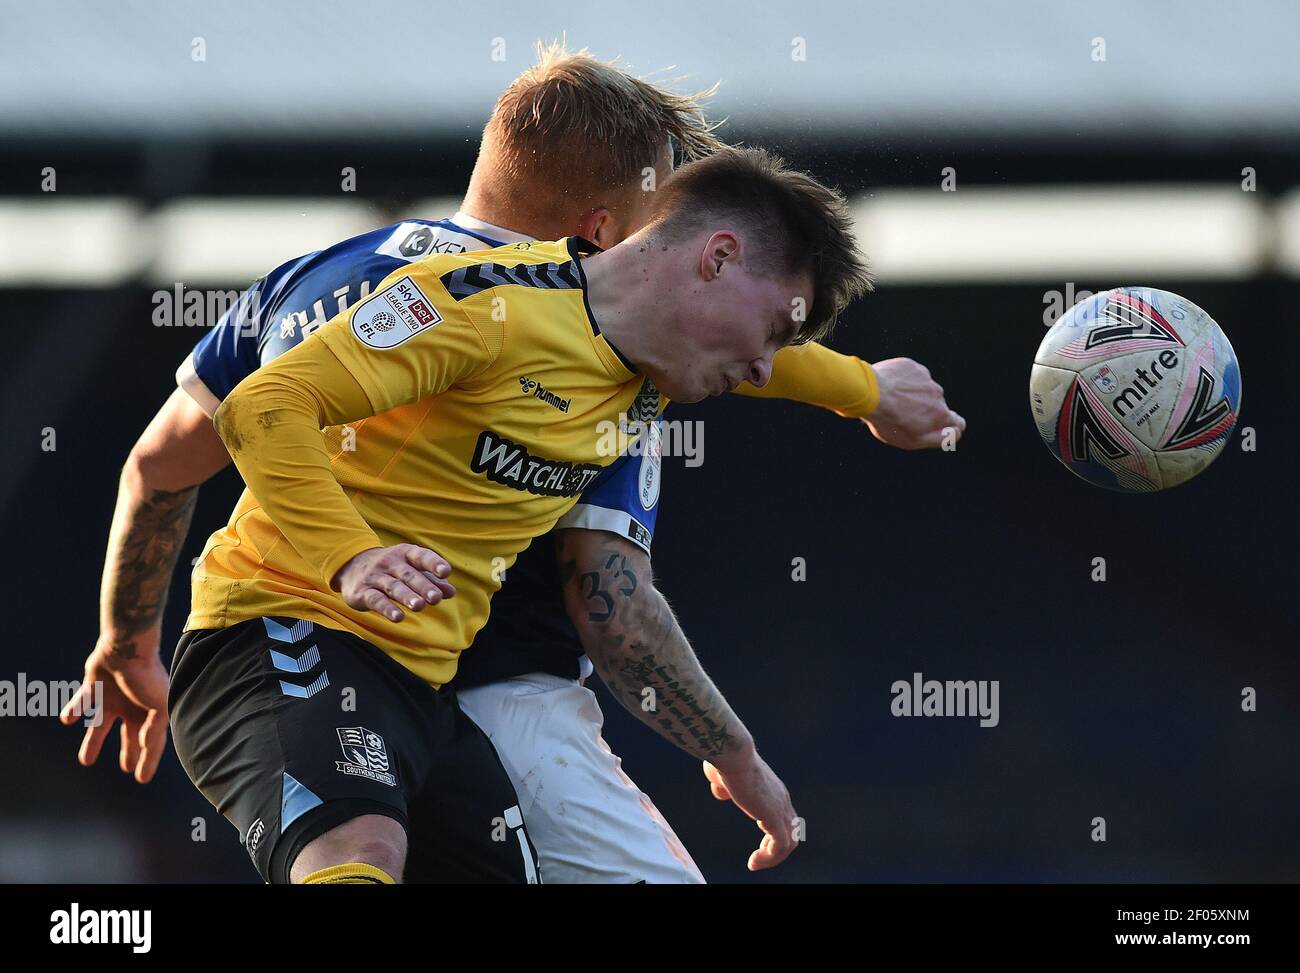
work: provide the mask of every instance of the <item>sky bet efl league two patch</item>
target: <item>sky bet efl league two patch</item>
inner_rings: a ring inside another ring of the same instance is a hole
[[[352,313],[351,322],[352,331],[364,344],[377,349],[393,348],[414,335],[441,322],[441,317],[432,303],[409,276],[404,276],[361,303]]]

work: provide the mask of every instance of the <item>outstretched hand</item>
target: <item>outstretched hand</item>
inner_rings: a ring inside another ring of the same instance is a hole
[[[796,816],[787,788],[758,754],[751,751],[739,766],[730,767],[725,773],[712,763],[703,761],[703,770],[715,799],[732,801],[739,809],[752,819],[763,833],[759,846],[748,858],[748,869],[754,871],[774,867],[786,859],[797,846],[794,834]]]
[[[86,767],[95,764],[115,723],[121,718],[119,768],[143,785],[152,779],[166,748],[168,729],[168,706],[169,676],[159,657],[156,634],[146,633],[136,639],[120,640],[104,635],[86,661],[81,688],[60,712],[60,722],[71,727],[79,718],[94,717],[96,721],[87,727],[78,755],[79,762]]]

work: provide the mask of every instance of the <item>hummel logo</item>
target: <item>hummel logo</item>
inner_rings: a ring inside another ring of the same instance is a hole
[[[571,399],[563,399],[548,390],[537,381],[521,376],[519,380],[523,394],[532,396],[565,413],[569,411]]]

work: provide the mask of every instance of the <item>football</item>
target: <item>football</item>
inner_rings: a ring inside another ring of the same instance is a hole
[[[1241,378],[1234,350],[1218,324],[1199,306],[1172,292],[1142,287],[1121,287],[1096,294],[1075,305],[1050,327],[1035,356],[1030,379],[1031,410],[1040,435],[1052,454],[1073,473],[1093,484],[1124,493],[1154,492],[1180,484],[1199,474],[1219,455],[1236,425],[1241,395]]]

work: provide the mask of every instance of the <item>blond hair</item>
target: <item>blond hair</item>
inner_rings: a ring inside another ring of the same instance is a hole
[[[717,86],[689,95],[676,94],[661,85],[630,76],[612,61],[599,61],[585,49],[570,53],[562,40],[537,46],[537,63],[520,74],[500,96],[484,131],[479,164],[489,169],[498,186],[526,187],[534,200],[511,200],[514,206],[536,211],[570,210],[579,199],[596,199],[641,182],[647,169],[655,166],[671,142],[684,161],[704,157],[723,145],[713,133],[718,124],[706,121],[701,102],[712,96]]]

